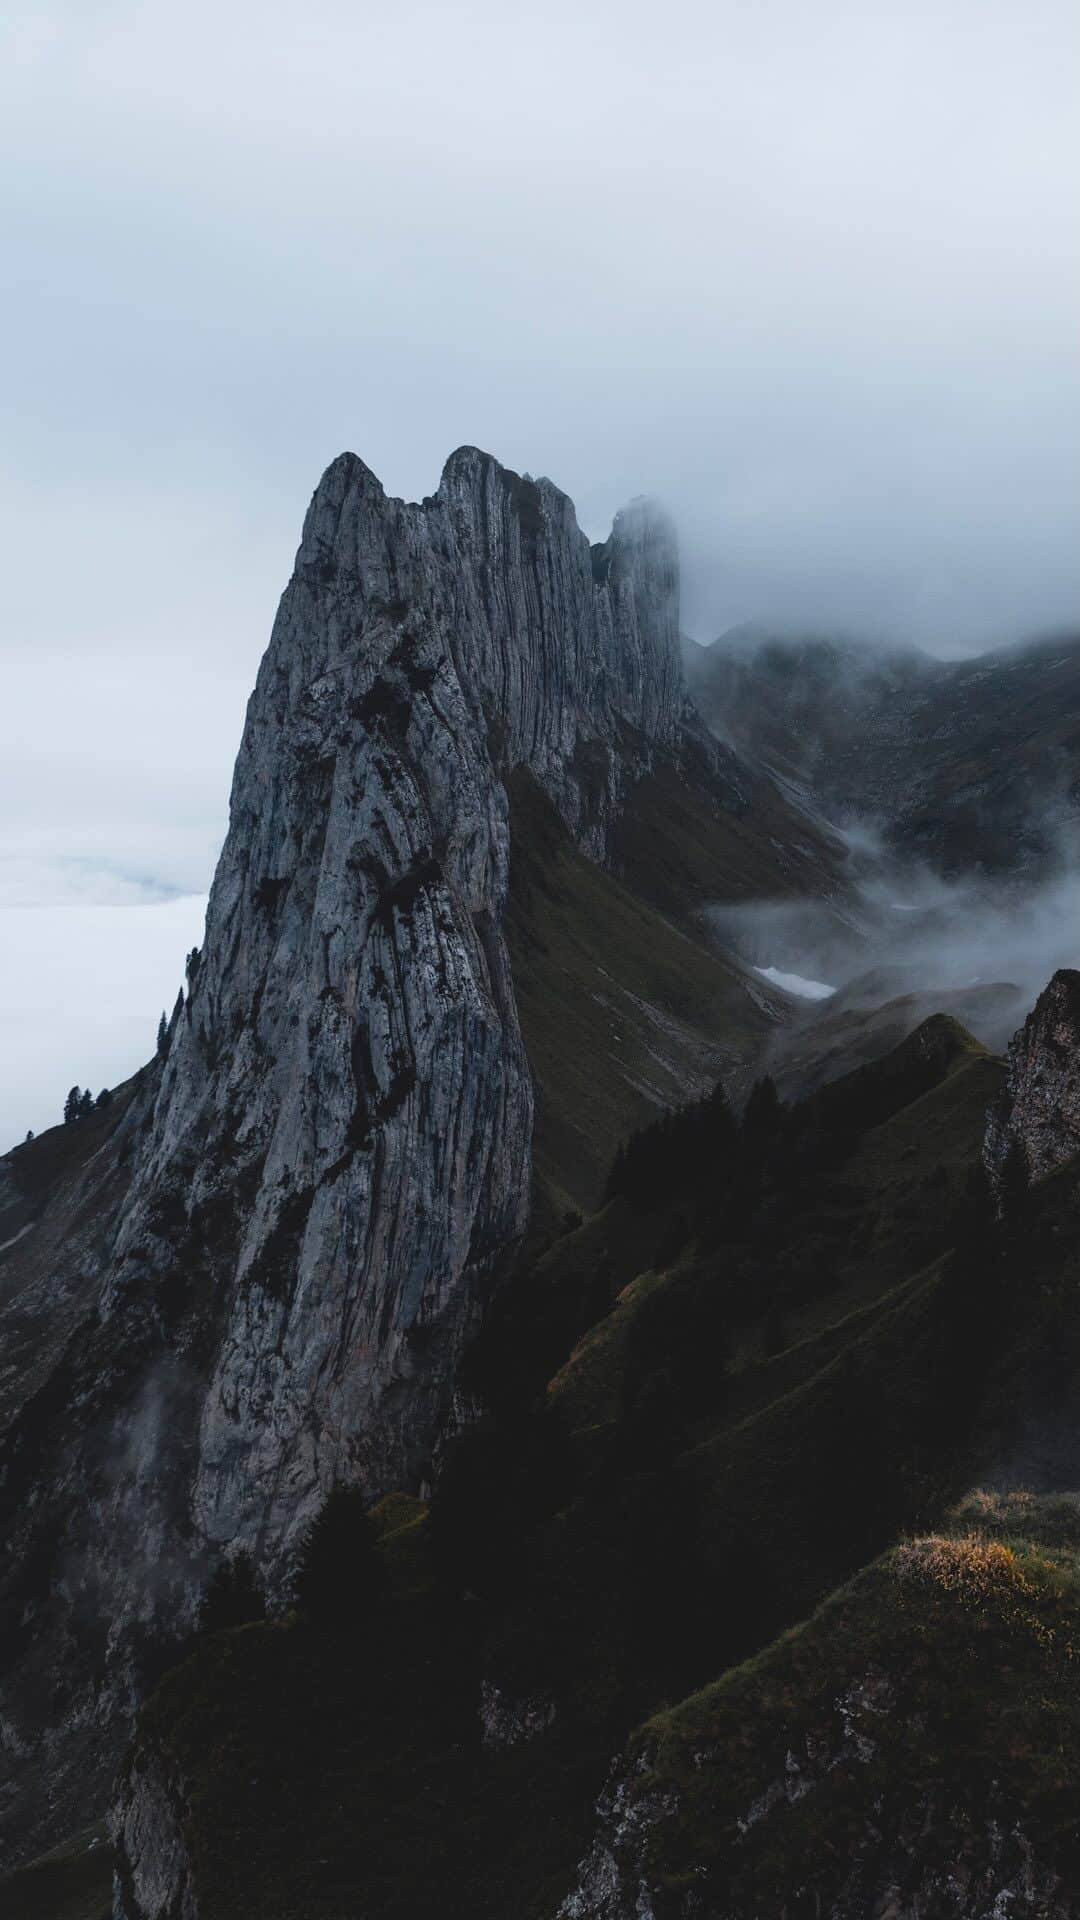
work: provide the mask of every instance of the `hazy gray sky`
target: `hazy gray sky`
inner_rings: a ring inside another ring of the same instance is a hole
[[[567,488],[594,538],[628,495],[649,490],[665,498],[683,530],[686,625],[701,638],[748,618],[869,624],[954,651],[1074,618],[1080,601],[1077,179],[1080,17],[1074,0],[666,0],[556,0],[524,9],[496,0],[293,1],[7,0],[0,18],[0,165],[3,427],[0,455],[0,902],[145,898],[160,885],[202,891],[211,871],[247,694],[318,473],[343,446],[360,452],[395,493],[430,492],[449,450],[467,440]]]

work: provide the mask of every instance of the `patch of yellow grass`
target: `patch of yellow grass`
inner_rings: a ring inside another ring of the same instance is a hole
[[[1005,1543],[973,1532],[957,1537],[929,1535],[904,1544],[897,1550],[895,1564],[899,1581],[924,1583],[957,1600],[970,1613],[995,1620],[1008,1629],[1032,1636],[1045,1651],[1055,1650],[1071,1659],[1075,1655],[1072,1638],[1064,1639],[1041,1616],[1038,1603],[1046,1597],[1045,1582],[1036,1577],[1030,1556],[1022,1556]],[[1048,1562],[1033,1563],[1048,1575],[1054,1574]]]

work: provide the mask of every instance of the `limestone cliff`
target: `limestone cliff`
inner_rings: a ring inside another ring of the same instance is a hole
[[[164,1060],[145,1072],[49,1240],[39,1226],[6,1257],[0,1311],[33,1362],[8,1374],[0,1476],[8,1557],[2,1588],[8,1673],[3,1700],[0,1783],[34,1782],[11,1818],[13,1832],[48,1837],[153,1672],[155,1636],[187,1622],[207,1568],[222,1551],[248,1546],[274,1582],[300,1530],[337,1477],[377,1489],[422,1483],[453,1400],[456,1363],[483,1289],[527,1222],[534,1096],[503,937],[509,875],[507,776],[524,768],[549,798],[581,852],[603,862],[629,791],[694,725],[680,682],[676,544],[663,514],[640,502],[619,516],[607,543],[590,548],[567,497],[548,482],[521,478],[473,448],[449,460],[436,495],[416,505],[390,498],[359,458],[342,455],[320,481],[248,712],[206,930]]]
[[[168,1064],[104,1302],[107,1315],[175,1270],[202,1210],[246,1185],[199,1435],[192,1512],[201,1536],[274,1555],[338,1475],[379,1488],[421,1475],[447,1396],[475,1279],[524,1226],[529,1196],[532,1093],[501,930],[509,875],[505,771],[528,765],[583,846],[602,859],[623,786],[645,767],[649,745],[674,738],[682,705],[677,653],[677,564],[669,527],[645,505],[621,515],[605,549],[592,554],[565,496],[467,448],[450,459],[437,496],[417,507],[391,500],[359,459],[340,458],[319,485],[250,707],[234,780],[230,826],[209,905],[206,942]],[[163,1236],[156,1225],[164,1193],[173,1196],[179,1231]]]

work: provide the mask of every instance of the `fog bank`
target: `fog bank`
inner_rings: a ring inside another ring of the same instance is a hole
[[[912,995],[947,1006],[987,1045],[1002,1051],[1057,968],[1080,966],[1080,868],[1070,868],[1038,886],[994,885],[979,877],[947,882],[926,867],[874,859],[845,904],[781,901],[711,909],[709,918],[718,939],[781,988],[787,975],[834,989],[818,1008],[808,1009],[803,989],[792,992],[792,1019],[833,1015]]]

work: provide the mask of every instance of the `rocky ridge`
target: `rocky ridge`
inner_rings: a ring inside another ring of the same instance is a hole
[[[549,484],[521,480],[470,448],[449,461],[437,496],[415,508],[390,499],[360,460],[340,458],[319,485],[248,715],[234,780],[230,827],[210,900],[205,947],[165,1074],[103,1305],[107,1317],[178,1260],[178,1238],[157,1228],[164,1194],[175,1195],[181,1244],[206,1205],[248,1183],[252,1196],[236,1237],[220,1341],[201,1416],[192,1512],[205,1539],[275,1554],[337,1477],[383,1487],[415,1482],[434,1438],[477,1277],[522,1230],[528,1210],[532,1092],[500,925],[509,883],[505,771],[527,764],[584,847],[602,859],[623,786],[647,761],[648,745],[675,738],[683,705],[677,658],[677,566],[670,528],[650,507],[631,508],[598,555],[577,530],[570,501]]]
[[[392,499],[355,455],[339,457],[320,481],[248,711],[202,952],[194,955],[163,1059],[145,1072],[66,1213],[4,1254],[8,1326],[49,1363],[10,1374],[1,1482],[10,1555],[2,1590],[10,1666],[4,1694],[6,1791],[35,1778],[8,1831],[46,1839],[153,1674],[158,1633],[183,1629],[214,1557],[244,1546],[278,1579],[299,1532],[336,1479],[381,1489],[422,1484],[454,1400],[456,1362],[482,1297],[528,1219],[534,1096],[502,930],[509,875],[507,776],[523,767],[548,797],[581,852],[604,862],[629,791],[687,739],[731,805],[741,805],[731,758],[709,741],[684,696],[679,659],[677,553],[664,514],[640,501],[618,517],[608,542],[590,548],[566,496],[467,447],[450,458],[436,494],[418,505]]]

